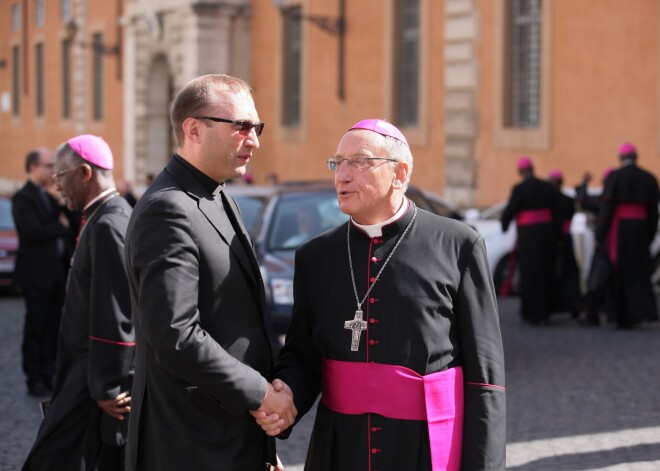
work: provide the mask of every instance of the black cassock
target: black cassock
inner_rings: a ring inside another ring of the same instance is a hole
[[[362,308],[368,329],[361,333],[358,351],[351,351],[352,332],[344,328],[344,321],[353,319],[356,307],[348,260],[347,223],[316,238],[299,249],[296,255],[293,316],[275,373],[292,387],[300,418],[313,405],[321,389],[321,363],[323,359],[353,362],[370,362],[403,366],[425,375],[459,366],[463,367],[465,410],[463,441],[462,470],[503,470],[505,465],[505,418],[504,361],[495,293],[487,262],[483,239],[467,225],[420,210],[415,221],[382,273]],[[319,403],[305,468],[310,471],[391,470],[431,470],[429,439],[426,421],[393,419],[374,414],[347,415],[335,412]],[[413,215],[412,206],[401,219],[384,227],[382,237],[371,238],[355,226],[351,226],[351,251],[358,293],[362,298]]]
[[[570,232],[570,226],[575,210],[575,201],[570,197],[560,192],[559,197],[559,215],[562,229],[561,230],[560,242],[557,253],[555,277],[556,286],[554,300],[554,310],[558,312],[570,312],[577,313],[579,308],[581,298],[580,281],[580,274],[575,255],[572,235]]]
[[[559,214],[559,193],[550,183],[531,176],[514,186],[508,204],[503,213],[501,220],[503,231],[506,231],[511,221],[522,212],[532,210],[549,210],[552,214],[552,221],[517,226],[517,240],[516,244],[517,258],[520,272],[521,294],[521,312],[523,319],[534,323],[546,320],[552,311],[554,292],[554,280],[557,244],[560,233]]]
[[[79,470],[96,469],[100,462],[111,456],[114,462],[121,453],[118,447],[123,445],[128,418],[120,422],[106,414],[97,406],[96,400],[112,399],[130,387],[134,346],[134,337],[131,319],[130,302],[124,257],[124,238],[131,210],[127,202],[113,193],[100,200],[85,211],[86,221],[72,260],[59,336],[57,365],[52,403],[38,433],[37,439],[23,467],[24,470]]]
[[[610,310],[611,320],[615,320],[623,327],[646,320],[654,320],[658,318],[657,305],[650,281],[652,266],[649,249],[657,231],[659,190],[656,178],[646,171],[633,164],[628,164],[614,171],[608,176],[602,197],[601,209],[598,221],[596,237],[599,243],[609,246],[613,235],[610,230],[618,205],[638,205],[645,208],[646,218],[625,218],[620,220],[617,233],[616,250],[618,254],[616,263],[613,268],[613,279],[614,283],[613,302]]]

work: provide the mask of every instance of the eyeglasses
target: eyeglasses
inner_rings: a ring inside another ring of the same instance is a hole
[[[337,171],[340,167],[343,162],[347,162],[350,168],[362,170],[370,166],[370,161],[374,161],[381,160],[393,162],[398,162],[397,159],[388,158],[368,157],[361,155],[348,158],[342,158],[336,157],[328,159],[327,163],[328,167],[331,171]]]
[[[257,136],[260,136],[264,128],[265,123],[261,122],[257,123],[253,123],[248,121],[232,120],[214,117],[204,116],[195,116],[194,119],[202,120],[210,120],[214,122],[228,123],[239,126],[239,134],[246,136],[250,133],[250,131],[254,128]]]
[[[74,167],[70,167],[65,169],[58,172],[53,175],[53,179],[56,179],[54,180],[60,179],[63,175],[72,170],[76,170],[76,169],[80,168],[80,166],[76,166]]]

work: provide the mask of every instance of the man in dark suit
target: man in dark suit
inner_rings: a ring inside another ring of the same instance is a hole
[[[36,396],[45,396],[51,393],[55,363],[58,329],[63,304],[67,255],[72,237],[71,222],[58,202],[46,189],[52,185],[54,162],[52,152],[42,147],[27,153],[25,166],[29,181],[13,196],[12,211],[19,238],[19,246],[16,263],[15,283],[23,289],[26,307],[26,314],[22,347],[23,369],[27,379],[28,394]]]
[[[264,287],[251,243],[234,200],[223,191],[225,180],[242,176],[253,153],[259,146],[259,136],[263,130],[248,85],[239,79],[223,75],[206,75],[191,81],[179,93],[172,104],[171,121],[178,143],[177,153],[137,203],[129,223],[125,249],[137,345],[136,364],[127,448],[128,470],[256,470],[276,461],[273,439],[266,436],[249,415],[250,410],[260,409],[275,412],[289,424],[293,423],[296,413],[289,389],[275,391],[267,380],[272,371],[272,354],[264,320]]]

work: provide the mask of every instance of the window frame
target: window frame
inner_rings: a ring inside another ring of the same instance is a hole
[[[507,15],[510,0],[494,0],[495,6],[494,39],[493,43],[495,48],[494,59],[494,77],[493,84],[494,106],[494,144],[496,148],[503,149],[530,150],[549,150],[551,141],[551,119],[552,115],[550,94],[552,87],[552,65],[551,61],[552,53],[551,49],[553,0],[540,0],[540,19],[541,27],[540,42],[539,105],[538,124],[535,128],[514,126],[507,121],[507,85],[509,57],[507,38],[509,25]]]

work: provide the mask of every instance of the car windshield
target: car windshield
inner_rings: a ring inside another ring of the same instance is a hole
[[[11,213],[11,204],[10,200],[6,199],[0,199],[0,230],[14,230],[15,228],[13,217]]]
[[[317,235],[330,229],[346,221],[349,217],[340,211],[336,195],[333,191],[318,193],[296,193],[286,194],[279,200],[274,212],[267,238],[267,247],[271,250],[293,250]]]
[[[254,232],[258,218],[261,214],[265,205],[265,202],[262,198],[240,195],[234,196],[234,197],[240,209],[243,222],[250,235],[254,236]]]

